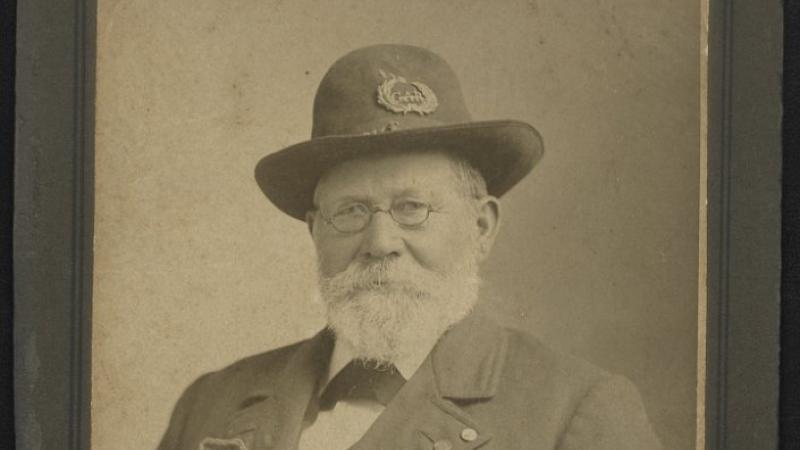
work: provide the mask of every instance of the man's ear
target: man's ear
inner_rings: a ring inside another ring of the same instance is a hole
[[[310,210],[306,212],[305,216],[305,220],[308,227],[309,233],[313,236],[314,225],[316,217],[316,210]]]
[[[493,245],[500,227],[501,219],[501,215],[500,204],[497,198],[493,196],[486,196],[478,200],[476,223],[478,230],[478,242],[482,259],[488,255]]]

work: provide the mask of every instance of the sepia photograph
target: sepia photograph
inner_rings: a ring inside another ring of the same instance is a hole
[[[392,449],[685,450],[705,448],[705,244],[704,5],[699,1],[608,0],[561,2],[554,0],[452,1],[173,0],[97,0],[91,366],[91,448],[177,450],[388,450]]]

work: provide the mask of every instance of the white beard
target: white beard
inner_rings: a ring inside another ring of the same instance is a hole
[[[438,273],[425,269],[405,258],[401,260],[386,260],[367,266],[360,263],[352,263],[346,270],[331,277],[320,276],[320,293],[327,312],[328,325],[335,333],[338,339],[344,339],[352,346],[357,358],[381,365],[390,364],[411,353],[421,345],[433,343],[448,329],[470,313],[478,299],[479,283],[477,257],[470,255],[448,273]]]

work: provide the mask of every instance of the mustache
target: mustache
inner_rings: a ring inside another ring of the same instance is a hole
[[[329,277],[321,277],[322,284],[329,292],[334,291],[342,293],[363,290],[379,289],[389,285],[416,286],[422,287],[433,284],[438,284],[446,280],[445,274],[416,265],[408,261],[389,259],[384,259],[371,263],[353,262],[343,271]]]

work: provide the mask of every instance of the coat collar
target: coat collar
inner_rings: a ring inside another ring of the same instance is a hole
[[[485,429],[462,408],[462,403],[489,399],[496,394],[506,354],[507,340],[506,332],[484,316],[470,316],[445,333],[424,362],[353,449],[388,449],[440,448],[445,440],[453,450],[477,448],[491,438],[491,430]],[[300,344],[278,377],[263,377],[241,402],[239,411],[233,416],[227,429],[227,437],[243,439],[248,450],[295,449],[302,429],[304,414],[326,372],[333,345],[333,338],[329,331],[325,330]]]
[[[471,315],[448,331],[434,348],[430,357],[439,392],[442,397],[457,400],[475,400],[491,398],[495,395],[501,376],[507,349],[507,332],[485,316]]]

